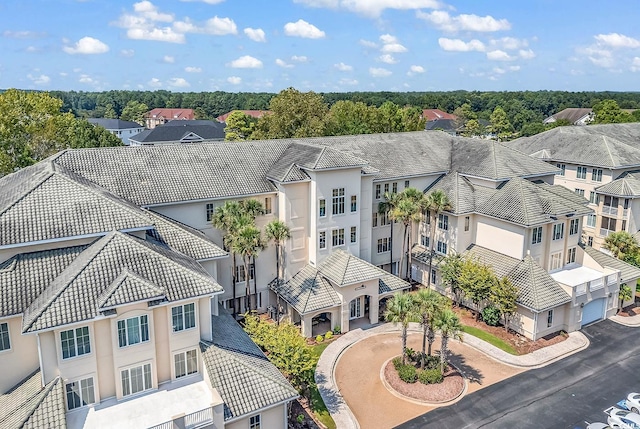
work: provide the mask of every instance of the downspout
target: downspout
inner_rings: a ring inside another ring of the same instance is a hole
[[[44,372],[42,355],[40,337],[39,338],[39,333],[36,333],[36,337],[38,350],[39,363],[41,375],[41,379],[42,387],[46,386],[45,385],[45,379]]]

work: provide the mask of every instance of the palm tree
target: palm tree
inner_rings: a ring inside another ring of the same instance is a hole
[[[405,188],[401,194],[400,198],[401,202],[397,205],[400,212],[398,218],[402,221],[404,228],[403,255],[405,255],[407,259],[406,270],[406,278],[410,280],[411,254],[413,231],[413,224],[420,221],[420,217],[424,205],[426,205],[426,200],[423,193],[414,188]]]
[[[232,243],[234,239],[234,227],[238,220],[241,214],[241,209],[239,204],[234,201],[227,201],[223,206],[217,207],[212,220],[212,225],[223,232],[223,243],[226,249],[231,252],[233,266],[232,271],[233,305],[233,314],[236,315],[236,285],[237,281],[236,274],[236,256],[232,249]]]
[[[277,268],[276,280],[278,287],[279,287],[284,276],[282,275],[281,270],[284,271],[284,258],[283,249],[285,240],[289,239],[291,235],[289,227],[283,222],[279,220],[274,220],[265,225],[265,233],[267,240],[274,242],[276,249],[276,270]],[[277,324],[279,324],[280,309],[279,298],[279,294],[276,289],[277,305]]]
[[[397,293],[392,298],[387,301],[387,309],[385,313],[385,320],[394,324],[400,324],[402,328],[402,363],[405,364],[406,358],[407,329],[410,322],[418,321],[411,295],[402,293]]]
[[[388,192],[384,192],[384,201],[379,203],[378,210],[378,214],[388,216],[391,222],[390,225],[391,230],[389,246],[390,250],[390,266],[389,270],[392,274],[393,262],[393,227],[395,219],[391,218],[390,215],[396,207],[399,201],[399,194]]]
[[[619,295],[619,305],[618,312],[621,310],[624,302],[631,299],[633,296],[631,288],[625,283],[620,286]]]
[[[431,274],[434,254],[435,236],[435,231],[436,223],[441,212],[451,209],[450,201],[444,191],[437,189],[428,194],[424,203],[425,207],[431,212],[432,217],[430,220],[431,224],[430,241],[430,253],[428,279],[428,286],[431,286]]]
[[[245,298],[250,311],[252,308],[252,303],[250,298],[251,294],[251,273],[249,269],[251,261],[264,247],[264,244],[261,236],[261,232],[255,225],[249,224],[240,229],[232,243],[232,247],[233,251],[241,255],[244,267],[245,275]],[[257,284],[254,270],[254,285],[257,294]]]
[[[445,309],[445,302],[440,294],[428,288],[421,288],[413,296],[414,304],[419,315],[421,325],[423,329],[422,354],[421,363],[421,369],[424,369],[425,363],[425,353],[426,343],[428,340],[428,355],[431,356],[432,345],[435,339],[434,325],[434,321],[437,317],[439,313]]]
[[[458,316],[457,316],[453,310],[449,309],[445,309],[439,313],[434,321],[434,325],[441,335],[441,349],[440,353],[441,371],[444,375],[444,371],[448,344],[448,339],[457,339],[462,341],[463,337],[463,327]]]
[[[638,243],[630,233],[625,231],[618,231],[620,232],[615,232],[609,235],[605,238],[604,248],[608,250],[617,258],[623,260],[627,254],[633,253],[637,251],[639,246]]]

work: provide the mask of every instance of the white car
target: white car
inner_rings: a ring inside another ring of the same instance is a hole
[[[604,423],[596,422],[595,422],[587,425],[586,429],[611,429],[610,426]]]
[[[640,429],[640,414],[638,414],[628,411],[614,407],[611,407],[603,411],[607,414],[607,421],[609,425],[612,429]]]
[[[625,401],[625,405],[627,409],[635,413],[640,414],[640,393],[630,393],[627,397]]]

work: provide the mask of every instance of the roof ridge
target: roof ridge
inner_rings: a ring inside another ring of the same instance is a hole
[[[130,270],[126,266],[122,270],[111,283],[96,299],[96,303],[100,309],[109,300],[128,278],[130,278],[141,283],[145,286],[149,287],[156,292],[166,294],[166,289],[155,284],[148,279]]]
[[[526,179],[517,178],[521,179],[516,182],[519,188],[519,192],[521,201],[521,206],[523,210],[524,214],[524,220],[528,226],[530,220],[529,215],[529,211],[527,206],[525,198],[523,182]]]
[[[42,179],[35,185],[29,188],[18,196],[11,204],[7,206],[2,210],[0,210],[0,216],[6,213],[9,209],[13,207],[50,179],[50,178],[54,176],[55,172],[53,169],[53,162],[44,160],[46,167],[41,171],[47,171],[47,175]],[[22,180],[21,183],[25,183]]]
[[[612,164],[614,167],[616,164],[616,163],[611,152],[606,135],[602,135],[604,145],[606,149]]]

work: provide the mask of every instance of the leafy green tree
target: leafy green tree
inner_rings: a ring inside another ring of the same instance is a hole
[[[534,122],[528,123],[523,125],[520,132],[520,135],[525,137],[534,135],[538,134],[547,130],[547,127],[541,122]]]
[[[285,241],[291,237],[290,228],[282,221],[276,219],[268,223],[265,227],[265,233],[267,240],[271,241],[275,244],[276,250],[276,280],[279,286],[280,285],[284,277],[281,271],[284,271],[284,254],[283,250]],[[280,321],[280,296],[276,292],[277,298],[277,314],[276,318],[278,325]]]
[[[407,263],[405,269],[405,275],[408,280],[410,278],[411,256],[411,249],[412,245],[411,241],[413,224],[420,221],[422,212],[427,204],[427,200],[423,193],[414,188],[405,188],[399,195],[398,201],[396,205],[390,213],[390,217],[392,221],[396,220],[401,222],[404,228],[402,252],[400,262],[400,275],[403,268],[403,262],[406,256]]]
[[[634,255],[640,252],[640,249],[638,243],[632,235],[625,231],[613,232],[605,238],[604,246],[603,247],[611,252],[614,257],[623,260],[629,255]]]
[[[606,99],[594,105],[593,109],[595,116],[594,123],[599,124],[620,123],[631,122],[633,118],[629,113],[622,111],[617,102],[611,99]]]
[[[368,106],[362,102],[356,102],[349,100],[340,100],[331,106],[326,126],[326,134],[331,136],[344,135],[349,135],[368,134],[372,133],[374,128],[373,124],[377,116],[377,110],[375,106]]]
[[[489,299],[500,313],[503,319],[504,326],[507,331],[511,317],[517,312],[517,301],[519,294],[518,288],[512,284],[510,280],[506,277],[503,277],[492,283],[491,287]]]
[[[448,343],[449,339],[456,339],[462,341],[463,339],[463,327],[458,316],[457,316],[453,310],[449,309],[445,309],[437,314],[434,323],[435,328],[440,332],[441,338],[441,349],[440,353],[441,371],[444,375],[445,364],[448,351]]]
[[[436,189],[428,194],[427,194],[426,199],[423,207],[428,210],[431,217],[430,222],[431,226],[430,237],[430,256],[429,260],[428,283],[427,287],[431,285],[431,275],[433,263],[434,253],[435,239],[436,223],[442,211],[448,211],[451,207],[450,200],[444,191],[440,189]]]
[[[214,227],[222,231],[224,247],[231,252],[232,266],[233,311],[234,317],[237,313],[236,304],[237,292],[236,294],[237,274],[237,264],[236,255],[232,245],[238,228],[237,226],[241,216],[241,208],[237,201],[226,201],[223,206],[217,207],[211,222]]]
[[[241,141],[246,140],[250,137],[254,130],[258,119],[246,114],[241,111],[237,110],[232,112],[226,119],[225,136],[225,140],[230,141]]]
[[[440,272],[443,286],[451,291],[454,298],[454,302],[458,307],[461,303],[463,291],[459,284],[459,280],[463,263],[463,257],[460,253],[452,252],[444,257],[440,264]]]
[[[498,141],[502,141],[509,138],[513,132],[513,127],[508,118],[506,113],[502,107],[498,106],[493,111],[490,117],[490,128],[492,132],[496,134]]]
[[[411,294],[399,293],[395,293],[387,302],[387,308],[384,316],[386,321],[394,324],[395,325],[400,324],[402,329],[402,363],[406,364],[406,355],[407,331],[409,323],[419,321],[415,306],[413,304],[413,300]]]
[[[141,125],[144,125],[144,115],[150,110],[146,104],[135,100],[130,100],[124,107],[120,116],[122,120],[135,122]]]
[[[282,91],[270,101],[271,114],[261,117],[257,122],[255,131],[251,135],[251,139],[273,139],[323,136],[325,132],[325,123],[328,112],[328,107],[323,100],[322,96],[312,91],[303,93],[293,88],[289,88]]]
[[[231,250],[241,256],[244,267],[245,279],[245,298],[248,308],[252,310],[254,302],[251,298],[251,277],[250,265],[252,258],[255,258],[260,251],[264,249],[264,243],[261,235],[261,231],[254,225],[247,225],[239,230],[231,245]],[[254,284],[257,293],[257,281],[254,269]]]
[[[430,289],[422,288],[413,294],[414,305],[419,316],[420,323],[423,329],[421,365],[422,370],[425,366],[425,352],[426,344],[428,341],[428,355],[431,356],[432,345],[435,339],[434,321],[440,312],[447,308],[445,298],[438,293]]]
[[[476,319],[479,320],[480,312],[480,304],[490,297],[491,291],[497,281],[497,279],[490,267],[486,266],[471,258],[465,258],[460,269],[459,285],[464,292],[466,298],[472,301],[475,305]]]
[[[483,134],[482,127],[479,122],[475,119],[470,119],[472,120],[468,120],[464,126],[462,133],[463,136],[470,137],[479,136]]]
[[[116,119],[119,117],[118,116],[112,104],[108,104],[105,109],[104,115],[103,117],[105,118],[112,119]]]
[[[631,288],[625,283],[620,286],[619,295],[619,302],[618,311],[622,310],[623,304],[624,302],[629,300],[632,299],[633,295]]]

